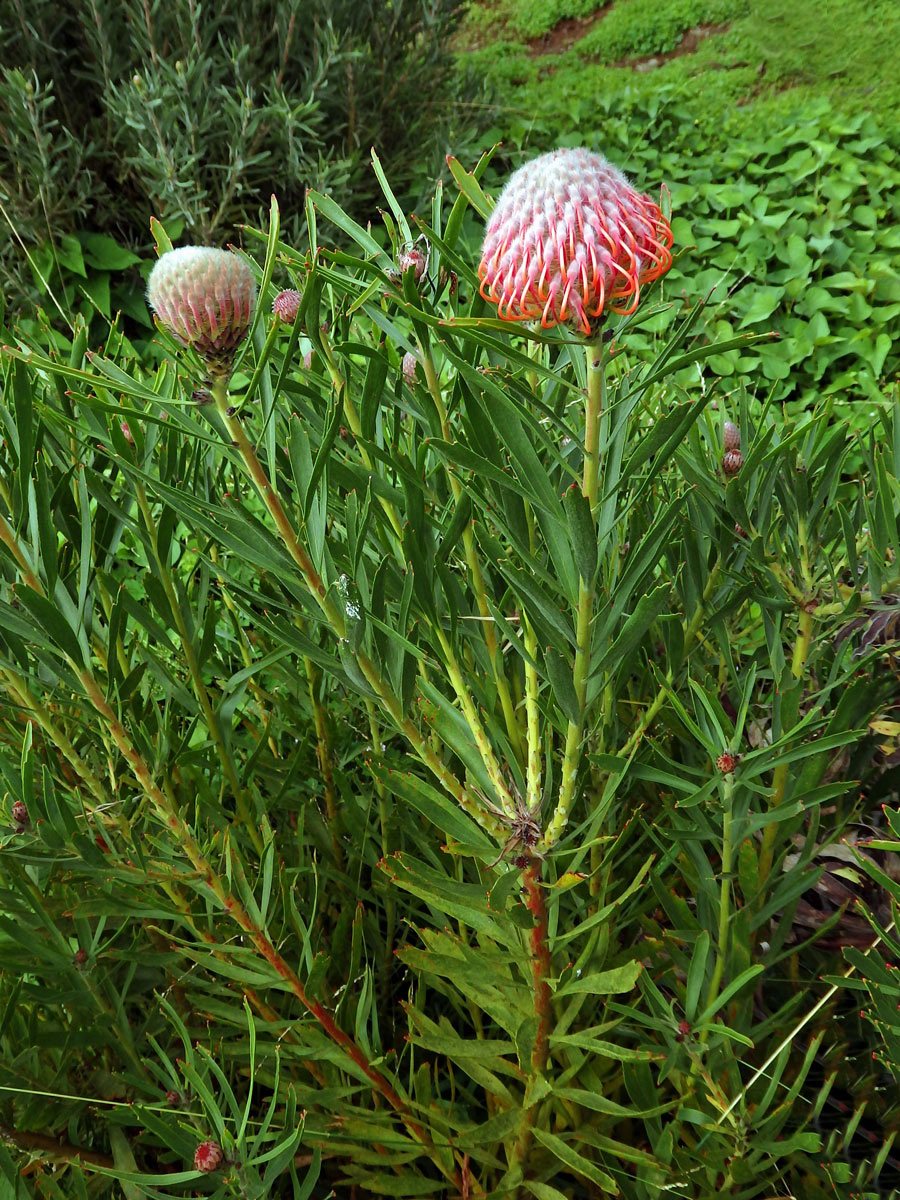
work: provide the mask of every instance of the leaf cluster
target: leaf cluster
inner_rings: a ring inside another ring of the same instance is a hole
[[[483,173],[452,164],[461,192],[414,226],[374,160],[385,204],[381,241],[321,192],[307,197],[308,249],[282,236],[277,203],[258,245],[259,317],[225,396],[197,405],[204,366],[184,355],[141,361],[116,325],[96,351],[81,320],[63,345],[10,329],[2,361],[0,508],[0,1079],[1,1173],[17,1195],[128,1195],[305,1196],[351,1185],[374,1195],[589,1197],[833,1195],[837,1185],[878,1186],[900,1114],[840,975],[844,911],[803,924],[825,875],[820,853],[896,797],[868,727],[896,693],[881,643],[860,654],[859,618],[894,592],[899,551],[900,410],[884,401],[866,432],[856,430],[832,395],[799,415],[743,387],[726,392],[707,367],[734,342],[709,343],[700,307],[678,314],[671,334],[651,333],[662,310],[651,303],[617,322],[604,349],[597,497],[583,490],[593,354],[567,333],[513,332],[486,312],[465,240],[468,206],[487,212]],[[740,426],[744,464],[734,479],[719,470],[725,416]],[[395,272],[398,253],[421,230],[430,251],[422,279]],[[282,285],[303,289],[298,322],[285,328],[268,315]],[[218,1141],[226,1164],[212,1177],[191,1168],[198,1142]],[[837,1137],[830,1101],[842,1086],[854,1116]],[[538,844],[516,836],[524,805],[541,830]],[[350,249],[328,251],[332,225]],[[848,1079],[847,1055],[867,1064]],[[58,1169],[33,1181],[40,1160]]]

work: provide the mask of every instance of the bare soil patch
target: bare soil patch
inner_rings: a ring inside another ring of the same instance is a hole
[[[612,5],[608,4],[587,17],[564,19],[546,34],[529,41],[529,52],[532,57],[543,57],[562,53],[570,49],[605,18]],[[673,59],[693,53],[708,37],[727,31],[729,23],[705,23],[694,27],[685,32],[677,46],[671,51],[641,58],[625,58],[609,63],[611,67],[632,69],[638,72],[650,71]]]
[[[566,18],[561,21],[551,30],[537,38],[529,40],[529,53],[534,57],[561,53],[569,49],[599,23],[601,22],[611,8],[611,4],[606,4],[596,12],[584,17]]]
[[[644,72],[655,69],[667,62],[679,57],[693,53],[709,37],[726,31],[729,27],[728,22],[718,24],[703,24],[696,26],[685,32],[677,46],[669,52],[641,58],[624,59],[610,65],[621,67],[629,67],[638,72]]]

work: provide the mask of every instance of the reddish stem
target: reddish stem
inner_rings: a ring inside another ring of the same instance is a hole
[[[551,993],[549,984],[550,962],[548,919],[542,883],[543,865],[541,858],[530,859],[521,876],[525,893],[525,904],[534,919],[534,926],[529,937],[532,960],[532,975],[535,1013],[538,1019],[538,1027],[532,1053],[532,1071],[536,1074],[542,1074],[547,1064]]]

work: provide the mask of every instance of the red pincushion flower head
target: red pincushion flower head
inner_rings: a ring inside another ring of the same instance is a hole
[[[211,372],[222,375],[230,374],[236,350],[248,333],[256,301],[256,286],[251,270],[245,261],[233,252],[214,248],[189,246],[172,250],[162,254],[151,272],[148,282],[148,300],[162,325],[186,346],[193,346],[205,361]]]
[[[619,313],[632,313],[639,302],[640,287],[665,273],[672,264],[672,232],[658,205],[632,188],[625,176],[598,154],[582,149],[560,149],[543,155],[524,165],[511,176],[499,197],[488,224],[479,269],[482,296],[498,305],[498,315],[504,320],[539,320],[545,328],[570,321],[588,336],[593,332],[591,324],[608,307]]]

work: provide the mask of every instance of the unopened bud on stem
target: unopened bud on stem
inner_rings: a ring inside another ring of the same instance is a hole
[[[251,270],[245,261],[233,252],[205,247],[184,247],[164,253],[153,268],[148,281],[148,300],[162,326],[184,345],[193,347],[205,362],[212,375],[230,375],[237,349],[248,333],[256,301],[256,286]]]

